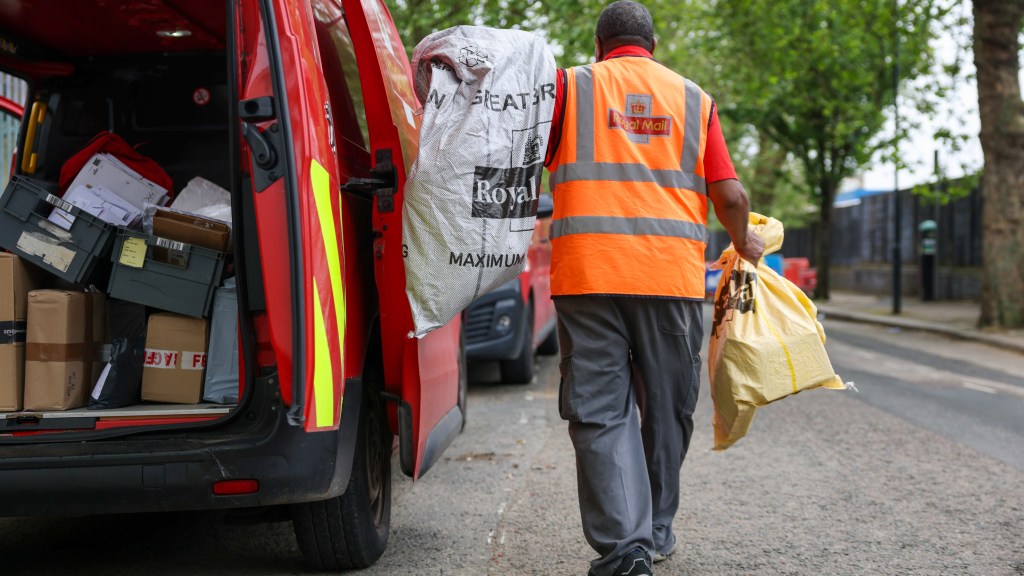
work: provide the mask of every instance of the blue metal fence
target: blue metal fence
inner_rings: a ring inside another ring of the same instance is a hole
[[[901,261],[906,264],[916,264],[920,238],[917,227],[920,222],[929,219],[937,221],[938,257],[940,266],[961,267],[980,267],[982,254],[981,237],[981,196],[979,188],[975,188],[967,196],[941,206],[928,203],[908,190],[901,191],[899,196],[902,206],[900,230],[901,236]],[[854,266],[864,264],[888,264],[892,262],[894,196],[889,192],[863,196],[854,203],[846,203],[833,209],[831,237],[831,262],[833,266]],[[813,267],[817,260],[815,252],[818,227],[813,225],[802,229],[786,229],[782,253],[786,257],[807,257]],[[706,255],[708,260],[715,259],[730,242],[724,230],[712,233]]]

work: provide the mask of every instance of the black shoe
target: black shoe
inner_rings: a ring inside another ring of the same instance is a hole
[[[646,554],[642,548],[635,548],[624,556],[613,572],[613,576],[652,576],[652,570]],[[587,574],[594,576],[592,571]]]

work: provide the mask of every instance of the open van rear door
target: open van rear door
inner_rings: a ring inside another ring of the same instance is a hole
[[[410,338],[413,325],[405,288],[402,236],[402,200],[406,174],[416,156],[419,119],[414,112],[420,107],[414,92],[408,59],[389,12],[381,0],[341,0],[355,48],[370,136],[375,176],[391,185],[377,189],[373,215],[375,272],[379,297],[386,391],[400,398],[397,414],[403,472],[415,478],[420,476],[435,462],[461,429],[464,416],[457,405],[461,367],[459,346],[461,323],[459,318],[421,339]]]
[[[241,136],[247,143],[257,227],[270,332],[275,351],[283,399],[290,404],[289,422],[312,432],[338,429],[343,400],[345,309],[343,274],[345,269],[338,168],[330,122],[326,83],[317,61],[304,57],[316,43],[310,4],[286,0],[239,0],[235,30],[239,37],[240,101]],[[267,58],[253,57],[257,52],[266,50]]]

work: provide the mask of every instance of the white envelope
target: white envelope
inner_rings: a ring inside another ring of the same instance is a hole
[[[100,186],[113,192],[134,206],[141,212],[147,203],[163,206],[167,201],[167,191],[151,181],[142,177],[115,157],[105,153],[100,153],[93,155],[72,182],[68,189],[71,190],[80,185]]]
[[[123,198],[103,186],[95,185],[78,185],[69,189],[63,200],[104,221],[117,226],[128,227],[137,227],[141,220],[142,211]],[[74,216],[59,208],[55,208],[48,219],[66,230],[70,230],[71,226],[74,221]]]

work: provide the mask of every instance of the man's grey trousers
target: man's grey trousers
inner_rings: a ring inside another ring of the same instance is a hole
[[[620,558],[638,545],[649,553],[668,553],[676,544],[671,524],[679,506],[680,470],[693,430],[692,414],[697,400],[701,362],[699,354],[703,337],[702,304],[696,301],[618,296],[569,296],[555,298],[561,354],[560,416],[569,421],[569,433],[576,452],[579,497],[584,536],[601,557],[592,562],[591,571],[597,576],[606,576],[616,568]]]

